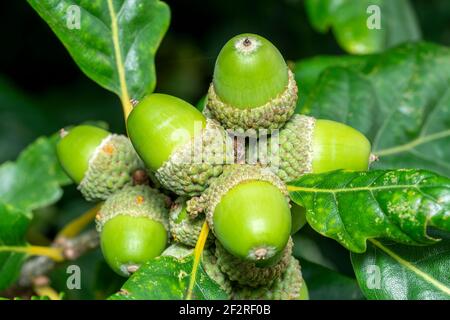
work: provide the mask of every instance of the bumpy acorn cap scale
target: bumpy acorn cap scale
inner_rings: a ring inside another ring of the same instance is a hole
[[[258,107],[242,109],[236,108],[222,101],[217,94],[212,83],[209,88],[208,95],[208,103],[203,112],[206,117],[211,117],[219,121],[226,129],[279,129],[289,120],[294,113],[298,97],[298,89],[295,80],[294,74],[288,69],[289,79],[288,84],[285,90],[277,96],[263,105]]]
[[[186,205],[186,198],[180,197],[172,204],[170,211],[169,217],[170,229],[171,234],[175,241],[180,243],[191,247],[195,247],[201,231],[203,224],[205,221],[205,216],[201,215],[197,217],[192,218],[187,214]],[[207,247],[212,244],[214,240],[214,236],[210,232],[205,245]]]
[[[144,165],[135,151],[129,139],[122,135],[111,134],[103,140],[89,160],[89,166],[78,188],[87,201],[101,200],[105,200],[114,193],[125,186],[133,184],[132,174],[139,169],[143,169]]]
[[[313,135],[316,120],[312,117],[295,114],[278,133],[270,138],[270,167],[283,181],[288,182],[297,178],[306,173],[312,172],[313,150]]]
[[[119,215],[123,215],[139,217],[148,217],[148,218],[161,223],[168,232],[169,228],[169,223],[168,219],[169,211],[168,207],[170,202],[169,198],[158,191],[145,185],[138,185],[136,186],[128,186],[119,191],[105,201],[100,210],[96,218],[96,223],[97,231],[101,232],[104,225],[111,219]]]
[[[240,285],[252,287],[267,286],[272,284],[287,268],[289,264],[293,245],[292,239],[290,238],[283,252],[280,260],[275,265],[266,267],[259,267],[253,262],[245,261],[234,256],[225,250],[218,240],[216,240],[216,249],[215,254],[217,258],[217,262],[222,272],[228,275],[229,279],[236,282]]]
[[[267,285],[255,288],[246,286],[237,286],[233,288],[232,299],[237,300],[297,300],[301,298],[301,291],[304,285],[304,281],[302,277],[300,265],[297,259],[291,256],[287,268],[279,278],[275,279],[271,285]]]
[[[229,163],[233,161],[233,155],[232,140],[219,124],[215,120],[208,119],[205,129],[197,136],[192,138],[190,142],[175,149],[168,160],[156,171],[155,176],[160,182],[162,186],[179,195],[187,195],[191,196],[200,194],[208,187],[212,179],[222,174],[224,164]]]
[[[208,276],[220,285],[220,286],[227,294],[231,296],[232,286],[230,281],[226,275],[222,272],[218,264],[217,258],[215,255],[215,249],[212,249],[203,251],[202,259],[203,267]]]

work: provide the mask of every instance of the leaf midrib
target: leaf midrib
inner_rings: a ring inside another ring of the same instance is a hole
[[[405,144],[394,147],[380,150],[374,153],[379,157],[391,155],[399,153],[406,152],[420,145],[436,140],[450,136],[450,129],[425,136],[418,137],[418,138],[411,141]]]
[[[447,286],[423,271],[410,262],[404,259],[400,256],[383,245],[378,241],[374,239],[369,239],[370,242],[384,252],[393,259],[403,266],[409,270],[414,273],[425,281],[431,284],[441,291],[450,296],[450,288]]]
[[[108,0],[108,8],[111,20],[111,28],[113,45],[115,54],[115,58],[119,79],[121,93],[120,97],[122,104],[124,113],[125,121],[132,110],[132,108],[129,95],[127,87],[124,65],[123,64],[122,55],[120,47],[119,33],[118,29],[116,12],[115,12],[112,0]]]

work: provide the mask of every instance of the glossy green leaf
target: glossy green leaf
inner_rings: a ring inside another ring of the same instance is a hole
[[[300,112],[312,115],[312,116],[344,122],[364,133],[372,143],[373,152],[380,158],[373,168],[419,168],[432,170],[450,177],[450,147],[450,79],[450,49],[426,43],[403,45],[382,54],[359,58],[365,60],[364,64],[353,64],[349,67],[333,67],[324,70]]]
[[[0,248],[7,246],[20,246],[25,245],[25,235],[32,217],[31,211],[40,208],[47,206],[57,201],[62,195],[61,185],[68,184],[70,181],[61,168],[56,157],[55,145],[58,138],[56,134],[50,138],[40,138],[23,151],[16,162],[8,162],[0,165]],[[20,271],[20,267],[26,256],[22,253],[14,253],[0,250],[0,289],[5,288],[16,279]]]
[[[296,258],[307,260],[312,263],[319,265],[337,272],[338,273],[349,276],[353,276],[354,272],[351,264],[348,250],[332,239],[323,236],[314,230],[308,224],[298,232],[292,236],[293,242],[294,240],[293,254]]]
[[[146,94],[153,91],[156,84],[156,79],[154,61],[155,54],[168,27],[170,18],[170,10],[165,3],[155,0],[27,0],[30,4],[48,24],[62,42],[83,72],[89,77],[105,88],[116,93],[123,99],[129,98],[140,99]]]
[[[352,261],[359,284],[365,296],[369,299],[421,300],[429,300],[450,299],[450,240],[444,240],[432,246],[422,247],[414,247],[375,240],[371,240],[367,251],[362,254],[351,254]]]
[[[338,66],[358,69],[366,63],[367,57],[363,56],[347,55],[343,55],[341,56],[319,56],[299,61],[295,65],[294,69],[295,79],[299,88],[298,100],[297,102],[296,113],[301,113],[303,106],[307,100],[307,98],[323,71],[330,67],[334,67]]]
[[[420,39],[420,30],[413,10],[408,0],[361,0],[357,1],[347,0],[307,0],[305,3],[309,18],[314,28],[320,32],[325,32],[332,29],[337,41],[341,47],[350,53],[357,54],[364,54],[378,52],[403,42]]]
[[[55,144],[59,137],[55,135],[50,138],[40,138],[21,153],[17,161],[4,163],[0,167],[0,201],[9,204],[26,211],[44,207],[57,201],[62,195],[61,185],[65,185],[71,182],[60,166],[56,154]]]
[[[310,297],[311,300],[358,300],[364,298],[356,280],[332,270],[304,259],[301,259],[300,262],[302,270],[302,274],[307,284]]]
[[[431,244],[438,240],[427,234],[426,230],[427,226],[432,226],[442,230],[450,231],[450,179],[425,170],[381,170],[365,172],[336,171],[320,174],[308,174],[289,184],[288,188],[293,201],[306,208],[307,221],[317,232],[334,239],[353,252],[364,252],[366,248],[366,240],[373,238],[388,238],[402,243],[415,245],[424,244]]]
[[[15,246],[26,245],[25,236],[29,224],[31,220],[31,215],[10,205],[0,202],[0,248],[6,246]],[[1,251],[0,249],[0,290],[7,288],[16,280],[19,275],[21,266],[26,257],[24,253]]]
[[[207,95],[203,96],[202,96],[200,100],[196,103],[195,107],[200,111],[203,111],[208,101],[207,100]]]
[[[193,266],[193,254],[186,257],[178,259],[171,256],[161,256],[146,263],[125,283],[120,291],[108,298],[114,300],[168,300],[170,299],[179,300],[185,299]],[[194,287],[192,298],[196,300],[207,300],[228,299],[227,294],[220,288],[218,284],[208,277],[208,276],[201,265],[198,270]]]

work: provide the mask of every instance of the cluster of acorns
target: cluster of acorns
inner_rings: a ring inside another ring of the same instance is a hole
[[[298,299],[307,296],[298,261],[292,257],[292,242],[290,235],[301,228],[303,209],[290,202],[285,183],[312,171],[317,173],[338,169],[366,170],[369,164],[370,144],[362,134],[348,126],[335,122],[294,114],[297,100],[297,86],[293,75],[277,48],[264,38],[253,34],[244,34],[232,38],[221,51],[216,62],[214,74],[203,113],[188,103],[175,97],[161,94],[151,94],[137,103],[127,120],[128,137],[112,134],[100,128],[83,125],[64,131],[57,148],[59,159],[66,172],[79,185],[79,189],[86,199],[91,201],[106,200],[99,212],[96,220],[104,256],[110,267],[123,276],[128,276],[139,268],[141,264],[166,252],[177,256],[195,246],[205,219],[212,231],[208,237],[203,255],[203,264],[207,273],[234,299]],[[278,129],[276,142],[270,134],[266,145],[277,150],[277,159],[268,156],[254,164],[235,162],[235,141],[229,131],[261,130],[268,133]]]

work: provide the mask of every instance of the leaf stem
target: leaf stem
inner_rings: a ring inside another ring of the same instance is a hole
[[[118,73],[121,93],[120,97],[123,109],[125,124],[129,115],[132,110],[132,105],[128,91],[127,86],[124,66],[123,64],[121,51],[119,43],[120,42],[118,29],[116,12],[115,11],[112,0],[108,0],[108,7],[111,19],[111,23],[112,37],[115,55],[116,65]]]
[[[6,251],[12,252],[25,253],[29,255],[40,256],[44,256],[48,257],[57,262],[61,262],[64,261],[63,249],[55,247],[35,246],[0,246],[0,252],[8,252]]]
[[[98,204],[67,224],[57,235],[56,239],[63,238],[72,238],[76,236],[89,224],[94,220],[103,203]]]
[[[209,227],[206,221],[205,221],[202,227],[201,232],[197,241],[194,251],[194,259],[193,266],[190,278],[189,286],[187,291],[186,300],[192,300],[193,289],[196,281],[196,276],[200,261],[203,250],[208,236],[209,231]]]

